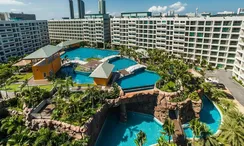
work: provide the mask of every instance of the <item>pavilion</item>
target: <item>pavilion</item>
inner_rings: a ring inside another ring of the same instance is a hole
[[[109,81],[110,81],[110,79],[112,75],[112,71],[114,67],[114,65],[107,62],[105,62],[101,64],[90,74],[90,78],[91,76],[94,80],[94,84],[96,85],[100,85],[107,86]]]
[[[49,76],[56,73],[61,67],[61,60],[59,52],[62,50],[62,47],[56,46],[48,45],[44,47],[37,50],[24,58],[22,59],[25,60],[31,60],[32,68],[34,79],[35,80],[40,80],[45,79]]]

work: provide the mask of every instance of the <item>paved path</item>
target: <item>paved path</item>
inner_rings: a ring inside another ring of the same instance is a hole
[[[221,70],[217,70],[212,72],[208,71],[206,73],[206,77],[209,77],[213,76],[219,79],[219,82],[224,84],[230,91],[236,100],[238,100],[244,107],[244,88],[233,80],[232,79],[232,73],[229,71]]]

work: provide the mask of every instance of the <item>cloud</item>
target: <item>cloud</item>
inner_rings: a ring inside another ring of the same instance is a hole
[[[185,3],[177,2],[173,4],[168,7],[173,10],[177,13],[179,13],[185,10],[185,7],[188,5]]]
[[[121,13],[119,12],[106,12],[109,14],[113,16],[120,16]]]
[[[167,11],[168,10],[172,10],[176,12],[174,13],[179,13],[185,10],[185,9],[187,5],[186,3],[177,2],[173,4],[168,6],[153,6],[148,9],[149,12],[156,13],[163,13]]]
[[[86,11],[86,14],[91,14],[92,12],[93,11],[90,10]]]
[[[0,5],[24,5],[26,4],[18,0],[0,0]]]
[[[20,12],[20,10],[18,9],[10,9],[10,12]]]
[[[166,11],[167,10],[167,6],[153,6],[147,10],[150,12],[157,13],[161,13]]]

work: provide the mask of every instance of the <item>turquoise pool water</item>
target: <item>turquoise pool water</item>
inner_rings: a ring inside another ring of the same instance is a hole
[[[111,60],[108,62],[116,66],[114,68],[113,70],[114,72],[117,71],[128,68],[129,67],[138,63],[133,60],[125,58],[116,58]]]
[[[162,125],[155,121],[153,117],[149,115],[131,112],[128,112],[128,121],[127,123],[123,123],[119,122],[119,114],[114,113],[110,114],[104,124],[97,141],[96,146],[134,146],[134,140],[139,130],[141,130],[145,132],[147,136],[147,142],[144,146],[148,146],[156,143],[158,138],[161,134],[162,129]],[[200,120],[205,123],[209,126],[213,133],[216,133],[220,125],[221,121],[221,117],[219,112],[217,109],[210,100],[205,97],[203,97],[203,107],[200,114]],[[184,128],[184,131],[188,139],[193,137],[192,132],[189,128]],[[168,137],[164,138],[168,139]]]
[[[111,113],[107,118],[96,144],[96,146],[135,146],[134,139],[136,138],[136,134],[141,130],[146,133],[147,137],[147,140],[145,146],[148,146],[157,143],[157,139],[160,137],[162,129],[162,125],[154,120],[154,117],[149,115],[131,112],[128,112],[128,122],[124,123],[119,122],[119,118],[118,114],[114,113]]]
[[[202,111],[201,109],[200,116],[200,121],[206,123],[210,129],[213,134],[217,132],[220,126],[221,122],[221,117],[220,113],[216,107],[214,105],[207,97],[203,96],[202,98],[203,104]],[[191,129],[187,127],[189,125],[187,124],[186,123],[186,128],[183,128],[185,133],[188,138],[192,138],[193,136],[192,130]]]
[[[89,77],[90,73],[82,72],[76,72],[74,71],[72,66],[67,66],[69,67],[62,67],[59,72],[58,74],[62,74],[67,76],[71,76],[74,82],[78,84],[93,84],[93,78]]]
[[[121,87],[122,89],[139,88],[137,87],[149,86],[154,85],[160,78],[161,77],[157,74],[153,72],[146,70],[140,70],[138,71],[137,71],[133,74],[122,78],[117,81],[117,82]]]
[[[66,56],[70,59],[73,60],[77,59],[82,60],[86,60],[88,58],[103,58],[108,56],[115,55],[119,54],[119,51],[111,50],[104,50],[93,48],[78,48],[76,49],[68,50],[60,57],[63,58]]]

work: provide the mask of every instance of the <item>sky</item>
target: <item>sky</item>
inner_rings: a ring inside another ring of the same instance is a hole
[[[198,12],[208,12],[215,13],[225,11],[231,11],[236,12],[240,6],[244,7],[244,0],[179,0],[120,0],[106,0],[107,13],[118,16],[122,12],[140,12],[149,11],[155,14],[160,13],[165,13],[170,10],[174,10],[177,14],[183,14],[191,12],[195,12],[196,8],[198,8]],[[36,14],[37,19],[40,20],[59,19],[63,17],[69,17],[69,4],[68,0],[0,0],[0,12],[20,12]],[[85,4],[86,13],[98,13],[98,0],[83,0]],[[73,0],[74,2],[75,15],[77,18],[78,14],[77,9],[78,9],[77,0]]]

